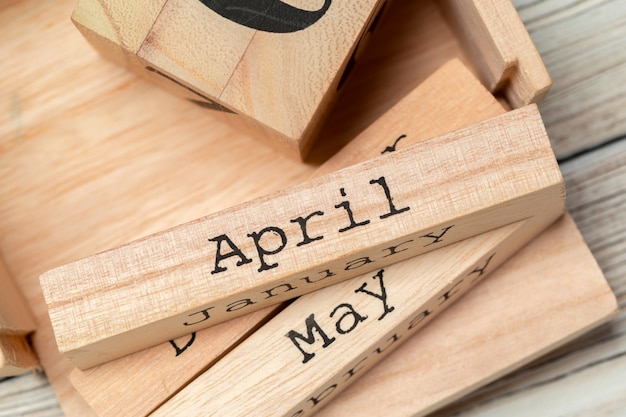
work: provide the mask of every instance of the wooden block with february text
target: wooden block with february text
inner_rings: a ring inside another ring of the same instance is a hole
[[[87,368],[294,297],[537,214],[536,207],[563,207],[564,193],[562,179],[536,106],[531,105],[468,128],[432,139],[341,170],[302,184],[52,270],[41,276],[41,283],[59,350],[78,367]]]
[[[348,414],[397,417],[426,415],[528,363],[613,317],[618,311],[617,300],[571,217],[565,215],[444,313],[362,377],[334,400],[319,410],[318,417],[344,416]],[[378,352],[372,351],[370,356],[377,356]]]
[[[146,416],[198,374],[205,370],[275,313],[278,309],[266,309],[227,322],[84,371],[74,370],[70,377],[72,384],[98,415],[114,417],[123,414]],[[315,175],[321,175],[370,158],[397,147],[401,148],[453,130],[467,126],[501,114],[504,110],[493,97],[459,61],[453,60],[438,70],[420,85],[397,106],[393,112],[389,112],[377,120],[369,129],[316,171]],[[142,384],[133,383],[138,375],[142,379]]]
[[[35,369],[39,367],[39,362],[36,355],[25,336],[15,335],[0,335],[0,377],[5,377],[19,375]]]
[[[267,143],[295,157],[301,157],[308,149],[312,135],[335,97],[364,44],[384,2],[380,0],[361,0],[357,2],[344,2],[328,0],[283,2],[278,0],[224,2],[212,0],[167,0],[131,5],[118,0],[79,0],[73,15],[73,21],[89,41],[107,57],[174,89],[186,97],[210,109],[237,115],[243,125],[251,125]]]
[[[590,253],[570,219],[565,218],[550,228],[551,232],[541,234],[520,253],[491,274],[487,281],[480,284],[383,362],[377,366],[320,411],[320,415],[345,415],[353,410],[363,415],[380,415],[389,410],[390,415],[412,415],[422,408],[432,410],[545,352],[610,317],[615,308],[615,300]],[[100,416],[116,416],[125,413],[144,416],[214,361],[225,350],[216,348],[212,342],[229,330],[223,325],[201,331],[178,341],[175,347],[169,343],[86,371],[74,370],[70,379],[77,390]],[[494,116],[504,111],[473,78],[450,63],[414,91],[414,111],[396,119],[381,118],[378,122],[403,129],[401,123],[414,117],[416,121],[408,136],[400,141],[428,138],[430,128],[433,135],[443,133],[442,129],[459,127],[462,119],[467,123],[476,123],[483,117]],[[368,141],[350,146],[341,152],[346,161],[354,163],[359,150],[369,148],[374,156],[393,143],[384,138],[370,135]],[[518,332],[524,332],[526,345],[523,349],[505,349]],[[542,318],[530,327],[520,322],[518,327],[510,325],[521,317],[528,317],[527,310]],[[429,359],[437,354],[456,360],[444,362],[451,370],[444,372]],[[494,362],[492,345],[500,341],[504,344]],[[428,388],[433,380],[433,386],[446,388],[439,394]],[[339,156],[328,162],[335,164],[330,170],[340,167]],[[553,262],[553,252],[569,262]],[[366,144],[376,140],[380,143],[370,148]],[[558,303],[554,303],[554,293],[559,293]],[[423,388],[416,396],[413,387]],[[571,279],[573,286],[563,285]],[[142,384],[132,381],[141,377]]]

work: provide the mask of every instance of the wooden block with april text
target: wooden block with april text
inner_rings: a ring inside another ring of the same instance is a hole
[[[480,124],[426,141],[376,158],[122,246],[49,271],[41,276],[41,283],[59,350],[78,367],[87,368],[297,296],[537,214],[536,207],[563,207],[564,193],[562,179],[536,106],[532,105],[502,115]]]

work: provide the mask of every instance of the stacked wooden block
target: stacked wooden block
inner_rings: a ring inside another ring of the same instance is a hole
[[[40,278],[59,350],[78,367],[71,382],[98,415],[299,415],[352,412],[402,415],[405,411],[379,401],[393,393],[408,395],[426,376],[434,387],[411,412],[425,413],[606,319],[615,311],[615,300],[573,224],[565,214],[563,182],[536,107],[532,103],[544,97],[550,81],[510,3],[446,1],[440,4],[474,55],[483,84],[458,60],[442,66],[317,170],[315,179],[49,271]],[[304,158],[334,98],[349,76],[386,7],[381,1],[345,2],[270,2],[254,8],[248,4],[168,0],[141,8],[117,2],[80,1],[74,17],[79,28],[103,54],[205,106],[293,156]],[[480,345],[471,338],[495,330],[481,327],[481,315],[507,315],[501,332],[515,336],[524,328],[526,342],[495,356],[492,368],[458,371],[453,378],[428,367],[421,353],[431,346],[433,358],[464,362],[494,350],[495,345]],[[405,374],[395,380],[405,391],[393,388],[387,360],[369,374],[364,373],[396,348]],[[478,288],[460,301],[461,296],[531,241],[525,250],[492,274],[487,295]],[[458,299],[461,313],[417,331]],[[350,384],[377,373],[386,383],[372,395],[373,383],[359,383],[343,395],[337,395]],[[528,311],[556,316],[547,328],[521,319]],[[459,352],[440,344],[451,336],[474,351]],[[581,280],[553,283],[545,277],[569,275]],[[562,302],[554,304],[554,286],[561,287]],[[556,258],[576,254],[574,263],[566,264]],[[483,85],[504,97],[501,104]],[[555,256],[549,259],[539,254],[549,251]]]

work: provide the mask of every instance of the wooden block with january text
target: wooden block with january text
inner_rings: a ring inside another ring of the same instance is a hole
[[[294,297],[538,214],[537,207],[556,207],[563,210],[564,190],[561,176],[536,106],[530,105],[468,128],[399,150],[197,220],[94,256],[57,268],[42,275],[41,282],[59,349],[68,359],[81,368],[87,368]]]
[[[210,109],[237,115],[243,125],[252,125],[255,131],[264,133],[256,136],[298,159],[308,150],[311,138],[331,104],[366,40],[368,33],[385,2],[381,0],[361,0],[357,2],[345,2],[328,0],[283,2],[278,0],[224,2],[213,0],[168,0],[130,5],[118,0],[79,0],[73,15],[73,21],[89,41],[107,57],[174,89],[186,97]]]
[[[198,374],[210,367],[216,360],[235,346],[252,331],[261,325],[280,309],[266,309],[227,322],[84,371],[76,370],[71,374],[71,383],[98,415],[114,417],[124,413],[140,416],[146,416]],[[418,87],[392,112],[388,112],[348,146],[319,168],[314,174],[321,175],[390,151],[466,126],[503,113],[503,109],[493,97],[459,61],[454,60],[442,67]],[[139,374],[143,384],[132,383]]]

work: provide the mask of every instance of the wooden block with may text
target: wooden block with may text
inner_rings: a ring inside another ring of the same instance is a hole
[[[57,268],[41,275],[41,283],[59,350],[78,367],[87,368],[294,297],[532,216],[542,215],[538,208],[556,207],[562,210],[564,198],[562,179],[536,106],[531,105],[459,131],[438,137],[376,158],[122,246]]]
[[[250,1],[182,0],[163,0],[130,4],[119,0],[80,0],[71,18],[86,38],[105,56],[148,77],[207,108],[237,116],[242,125],[253,127],[257,137],[264,138],[267,143],[299,159],[308,149],[312,135],[332,102],[359,54],[384,2],[380,0],[362,0],[355,2],[324,0],[308,1],[298,0],[287,3],[277,0]]]
[[[136,353],[84,371],[76,369],[72,372],[70,379],[75,388],[98,415],[112,417],[124,414],[146,416],[198,374],[212,366],[215,361],[239,343],[280,309],[268,308]],[[453,60],[438,70],[397,105],[393,111],[387,112],[348,146],[316,171],[314,175],[322,175],[393,150],[397,147],[404,147],[459,128],[476,123],[503,113],[503,109],[493,97],[459,61]],[[139,376],[142,384],[134,383]]]

